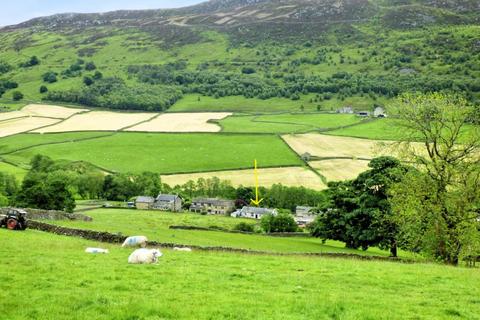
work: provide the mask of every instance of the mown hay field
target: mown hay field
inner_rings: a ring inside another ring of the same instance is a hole
[[[321,134],[312,133],[308,134],[288,135],[283,136],[283,139],[299,154],[309,153],[314,156],[325,158],[339,158],[343,157],[352,158],[360,158],[371,159],[379,155],[387,154],[387,150],[386,146],[390,142],[368,140],[356,138],[331,136]]]
[[[116,131],[150,119],[157,115],[150,113],[123,113],[103,111],[93,111],[74,116],[56,125],[33,131],[39,133],[53,133],[79,131]]]
[[[369,169],[368,165],[369,161],[358,160],[350,159],[334,159],[330,160],[314,161],[308,163],[329,181],[337,181],[350,180],[354,179],[361,173]]]
[[[260,186],[268,187],[280,183],[285,186],[304,187],[316,190],[322,190],[326,188],[326,185],[324,184],[319,176],[310,170],[303,167],[286,167],[282,168],[274,168],[258,169],[258,182]],[[168,175],[162,176],[162,182],[166,183],[172,186],[179,184],[180,185],[185,183],[191,180],[196,181],[200,178],[209,178],[216,177],[222,180],[226,180],[231,182],[233,186],[254,186],[255,184],[253,170],[249,169],[250,170],[236,170],[212,172],[195,173],[187,174]]]
[[[221,130],[221,127],[213,123],[208,122],[212,120],[221,120],[231,115],[231,113],[174,113],[162,114],[151,120],[129,128],[125,130],[127,131],[156,132],[217,132]]]
[[[245,169],[253,166],[253,160],[257,159],[260,167],[272,167],[301,165],[301,160],[288,147],[281,139],[273,135],[237,135],[213,134],[167,134],[145,133],[129,133],[123,132],[114,134],[95,133],[101,138],[79,141],[77,140],[89,136],[83,133],[46,135],[21,135],[24,144],[28,145],[30,136],[37,142],[41,144],[51,138],[55,141],[65,141],[61,143],[35,146],[3,156],[12,162],[25,165],[37,154],[47,155],[56,160],[85,161],[101,167],[108,170],[122,172],[134,172],[150,171],[166,174],[196,172],[219,170]],[[17,143],[15,139],[0,140],[5,149],[15,150]]]
[[[5,137],[13,135],[20,133],[28,132],[32,130],[46,126],[49,126],[59,122],[61,120],[49,118],[33,117],[25,117],[23,118],[18,118],[6,120],[0,122],[0,137]]]
[[[67,118],[77,113],[88,111],[87,109],[80,109],[63,107],[59,106],[49,105],[34,104],[30,104],[23,107],[20,111],[16,111],[6,112],[0,113],[0,121],[16,118],[23,117],[41,117],[63,119]]]
[[[431,264],[412,264],[296,256],[290,257],[194,251],[187,253],[161,249],[164,254],[157,265],[127,265],[127,259],[132,250],[113,245],[49,234],[31,230],[16,232],[0,230],[0,275],[0,307],[2,318],[15,320],[26,319],[72,319],[72,313],[77,320],[98,319],[328,319],[448,319],[456,318],[479,319],[480,309],[480,274],[475,270]],[[110,250],[110,254],[94,256],[84,253],[85,247],[103,247]]]

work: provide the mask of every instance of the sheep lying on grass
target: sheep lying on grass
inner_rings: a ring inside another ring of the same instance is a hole
[[[98,254],[108,254],[109,252],[109,250],[108,249],[94,248],[86,248],[85,252],[87,253]]]
[[[139,246],[143,248],[145,248],[147,245],[148,240],[147,237],[143,236],[133,236],[127,238],[122,245],[122,247],[135,247]]]
[[[137,249],[129,256],[128,261],[129,264],[154,264],[158,262],[158,258],[162,256],[163,254],[157,249]]]
[[[192,252],[192,249],[191,248],[183,247],[174,247],[173,250],[174,251],[190,252]]]

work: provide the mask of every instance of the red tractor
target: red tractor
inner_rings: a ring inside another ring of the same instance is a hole
[[[23,210],[17,209],[9,209],[4,213],[0,213],[0,228],[4,226],[8,229],[11,230],[25,230],[27,227],[27,222],[26,218],[27,212]]]

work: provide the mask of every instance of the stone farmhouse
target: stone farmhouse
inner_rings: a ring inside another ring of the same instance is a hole
[[[240,210],[234,211],[231,215],[232,217],[241,218],[261,219],[263,216],[268,215],[274,215],[274,216],[278,215],[278,211],[275,209],[263,208],[247,206],[245,206]]]
[[[155,202],[155,198],[146,196],[140,196],[136,198],[135,205],[136,208],[142,210],[148,210],[152,209]]]
[[[387,116],[387,115],[384,108],[380,107],[376,107],[373,114],[375,116],[373,117],[380,118],[386,118]]]
[[[137,197],[135,204],[136,209],[153,210],[160,210],[165,211],[178,212],[182,210],[182,200],[180,196],[176,195],[160,194],[157,198],[141,196]]]
[[[303,206],[297,206],[295,212],[296,213],[294,217],[294,219],[298,226],[302,228],[306,227],[306,226],[314,221],[316,217],[314,214],[312,214],[313,207]]]
[[[225,215],[229,214],[235,210],[235,202],[231,200],[218,199],[214,198],[194,198],[190,207],[190,211],[193,212],[204,214],[221,215]]]

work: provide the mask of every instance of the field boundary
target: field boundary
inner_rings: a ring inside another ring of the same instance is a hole
[[[166,243],[154,241],[149,241],[149,246],[167,248],[182,247],[186,247],[201,251],[212,252],[225,252],[258,255],[285,256],[319,257],[340,258],[346,258],[371,261],[385,261],[407,263],[417,263],[411,259],[364,255],[349,253],[318,252],[312,253],[287,253],[264,251],[251,250],[239,248],[216,246],[207,246],[189,245],[173,243]],[[29,220],[29,228],[40,231],[64,236],[81,238],[89,240],[114,244],[118,244],[123,243],[128,236],[120,234],[112,234],[114,233],[68,228],[33,220]]]
[[[224,229],[226,228],[200,227],[196,226],[180,225],[171,225],[168,229],[177,230],[183,230],[206,231],[215,232],[232,233],[236,234],[255,235],[271,237],[302,237],[309,238],[312,236],[308,233],[300,232],[289,232],[267,233],[259,233],[243,231]]]

